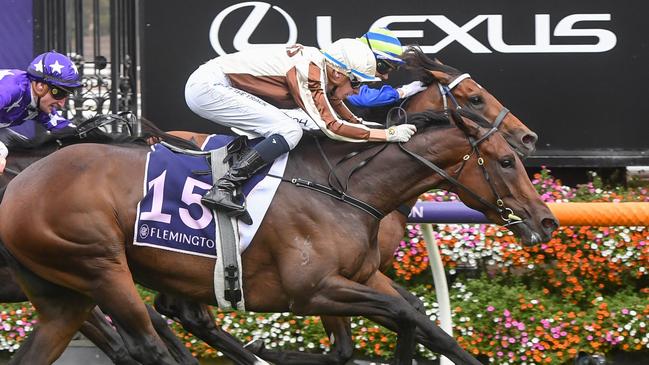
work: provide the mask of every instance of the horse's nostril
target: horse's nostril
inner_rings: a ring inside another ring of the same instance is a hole
[[[559,227],[558,222],[554,219],[550,218],[546,218],[541,221],[542,225],[545,229],[553,231],[557,230]]]
[[[538,138],[536,134],[527,134],[523,136],[522,141],[524,144],[528,145],[533,144],[531,145],[535,144]]]

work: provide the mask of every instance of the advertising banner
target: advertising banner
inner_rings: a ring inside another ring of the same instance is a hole
[[[184,85],[189,75],[201,64],[214,57],[256,45],[297,43],[322,47],[342,37],[358,37],[374,26],[386,27],[394,31],[404,45],[417,43],[429,55],[468,73],[539,135],[537,157],[528,160],[527,164],[606,166],[633,164],[649,164],[649,95],[644,84],[649,80],[649,40],[643,31],[649,3],[633,1],[582,0],[570,1],[459,0],[448,2],[366,0],[344,1],[226,1],[192,0],[190,6],[181,1],[160,3],[152,0],[144,0],[142,68],[144,116],[169,129],[194,129],[204,131],[218,131],[215,125],[194,115],[184,103]],[[397,84],[405,80],[395,77],[389,83]]]
[[[34,56],[33,51],[33,31],[32,0],[0,0],[0,68],[10,69],[12,68],[25,69]]]

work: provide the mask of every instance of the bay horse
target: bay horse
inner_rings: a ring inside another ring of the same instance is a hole
[[[106,133],[99,128],[107,124],[121,125],[123,130],[132,131],[132,117],[123,113],[119,115],[98,115],[79,124],[78,133],[58,134],[49,134],[45,128],[34,122],[34,126],[25,126],[22,130],[29,131],[28,136],[8,128],[0,129],[0,140],[8,147],[11,152],[7,159],[7,163],[4,173],[0,175],[0,188],[4,196],[4,189],[11,180],[31,164],[65,146],[77,143],[113,143],[135,139],[130,134]],[[116,365],[135,365],[139,363],[130,356],[120,336],[113,328],[99,308],[94,308],[79,331],[100,348]],[[175,358],[184,364],[199,364],[184,345],[169,328],[166,322],[153,308],[146,306],[156,330],[163,339]],[[6,261],[0,255],[0,303],[24,302],[29,300],[16,281]],[[145,130],[140,139],[145,140],[152,137],[175,138],[160,130],[150,121],[144,119],[139,121]],[[192,144],[185,144],[184,147],[192,147]],[[223,348],[223,338],[219,348]],[[183,143],[179,140],[173,140],[177,143]],[[225,353],[229,353],[226,346]]]
[[[409,98],[397,108],[392,106],[360,110],[364,119],[382,121],[399,114],[393,111],[403,111],[406,115],[427,110],[443,111],[459,107],[474,111],[490,121],[500,132],[521,157],[529,156],[534,150],[538,137],[492,95],[467,74],[426,56],[419,48],[410,46],[405,50],[403,57],[410,72],[427,86],[425,90]],[[331,353],[324,355],[266,349],[260,339],[250,344],[246,347],[264,359],[275,363],[304,365],[315,364],[345,363],[351,358],[354,349],[348,319],[325,317],[321,321],[334,347]],[[185,328],[191,332],[201,333],[197,336],[212,346],[219,346],[221,331],[214,326],[213,332],[206,331],[203,324],[213,322],[212,315],[208,308],[200,309],[200,304],[178,299],[162,293],[156,297],[156,310],[181,322]],[[380,270],[385,273],[392,265],[395,251],[404,234],[407,214],[416,201],[415,197],[382,219],[379,227],[378,240],[381,256]],[[184,131],[172,131],[171,134],[192,141],[201,146],[208,135]],[[395,285],[396,289],[412,304],[423,309],[423,304],[405,289]]]
[[[133,284],[133,279],[156,290],[183,295],[195,301],[216,305],[213,293],[212,272],[214,260],[132,245],[133,228],[148,149],[140,147],[79,144],[58,151],[33,164],[11,182],[0,207],[0,237],[9,251],[3,251],[17,271],[21,285],[41,315],[41,322],[12,361],[34,364],[50,363],[56,359],[95,303],[100,304],[132,341],[125,341],[132,355],[143,364],[175,364],[154,330]],[[289,310],[299,315],[367,316],[398,331],[397,364],[409,363],[412,356],[412,340],[415,332],[428,347],[457,363],[480,364],[425,316],[414,309],[394,290],[389,279],[377,271],[380,259],[376,240],[378,220],[361,210],[324,195],[283,182],[250,248],[243,253],[244,292],[249,310],[265,312]],[[470,121],[451,111],[455,125],[439,127],[448,119],[433,113],[424,113],[409,119],[421,129],[407,144],[377,144],[342,163],[338,171],[352,180],[347,193],[383,212],[393,211],[399,204],[435,187],[445,187],[448,181],[457,183],[459,196],[468,205],[483,212],[495,223],[511,222],[511,228],[527,245],[547,241],[557,225],[556,219],[535,192],[517,156],[501,136],[480,126],[490,125],[473,114]],[[290,156],[285,175],[325,182],[330,172],[316,145],[303,143]],[[337,161],[356,149],[357,145],[326,140],[319,142],[329,160]],[[361,169],[356,169],[359,158],[369,162]],[[459,176],[457,181],[449,173]]]

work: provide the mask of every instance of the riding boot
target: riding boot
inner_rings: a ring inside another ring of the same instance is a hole
[[[237,214],[245,212],[244,202],[244,198],[237,199],[235,193],[240,186],[253,175],[267,164],[256,150],[250,148],[240,156],[232,165],[224,176],[218,180],[210,190],[202,197],[201,202],[210,209],[221,209],[229,213]]]

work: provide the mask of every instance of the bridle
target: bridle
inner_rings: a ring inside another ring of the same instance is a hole
[[[467,135],[467,138],[471,147],[471,151],[463,157],[461,165],[456,172],[454,177],[450,175],[445,171],[422,157],[406,149],[401,142],[399,145],[402,150],[435,171],[447,181],[453,185],[465,191],[482,204],[499,213],[502,220],[506,222],[505,226],[522,223],[522,219],[514,214],[512,209],[504,206],[504,202],[496,190],[484,165],[485,162],[480,153],[478,146],[498,130],[509,111],[506,107],[503,107],[492,124],[492,128],[483,135],[477,139]],[[493,194],[497,198],[495,204],[485,200],[467,187],[458,180],[461,173],[467,162],[474,153],[477,157],[477,162]],[[461,110],[461,106],[451,91],[464,80],[471,78],[470,74],[464,73],[455,78],[447,85],[438,82],[438,87],[443,103],[445,113],[450,117],[449,113],[450,109],[448,100],[450,99],[456,111]]]
[[[75,131],[75,133],[79,139],[85,139],[90,133],[108,125],[122,125],[122,131],[124,131],[124,126],[129,136],[134,136],[134,126],[137,122],[137,118],[135,114],[129,111],[124,112],[120,112],[117,114],[99,114],[79,124]]]

